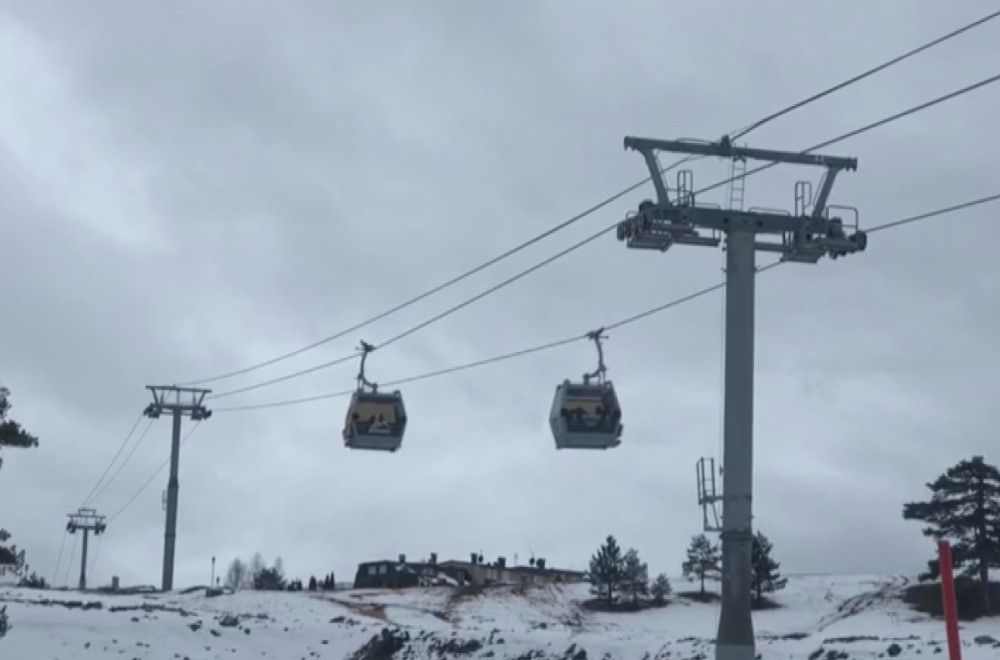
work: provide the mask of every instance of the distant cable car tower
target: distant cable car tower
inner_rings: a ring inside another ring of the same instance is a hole
[[[86,576],[89,532],[93,532],[97,536],[101,535],[106,529],[106,516],[97,514],[95,508],[81,508],[75,513],[67,514],[69,518],[66,529],[71,535],[81,530],[83,534],[80,575],[79,580],[79,591],[85,591],[87,583]]]

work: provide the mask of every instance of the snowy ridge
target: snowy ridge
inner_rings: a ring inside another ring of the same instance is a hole
[[[204,592],[115,596],[74,592],[0,588],[0,605],[6,604],[13,628],[0,642],[0,658],[14,660],[135,658],[172,660],[222,658],[331,658],[361,660],[439,658],[535,660],[666,659],[712,658],[718,607],[673,596],[666,607],[630,613],[596,613],[580,606],[589,596],[587,585],[553,585],[541,587],[496,587],[481,592],[443,587],[391,590],[373,589],[319,593],[247,592],[206,598]],[[903,576],[791,576],[788,587],[772,597],[781,608],[754,612],[758,651],[762,659],[838,660],[887,657],[907,659],[945,653],[943,624],[907,608],[897,597],[910,581]],[[962,624],[964,660],[996,660],[1000,654],[1000,629],[995,619]],[[676,578],[676,591],[697,590],[697,586]]]

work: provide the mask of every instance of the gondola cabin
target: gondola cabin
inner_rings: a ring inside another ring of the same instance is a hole
[[[403,400],[400,391],[395,391],[390,393],[358,391],[353,393],[347,413],[343,434],[345,445],[349,448],[396,452],[401,445],[407,421]]]
[[[557,449],[608,449],[619,445],[623,426],[621,422],[621,411],[615,391],[611,382],[589,384],[573,383],[567,380],[557,386],[550,416],[550,423]]]

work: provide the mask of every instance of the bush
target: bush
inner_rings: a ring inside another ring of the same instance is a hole
[[[40,589],[47,589],[48,585],[43,577],[39,577],[36,573],[32,572],[30,576],[22,578],[18,583],[18,587]]]
[[[955,585],[956,601],[959,619],[965,621],[972,621],[987,615],[985,611],[982,595],[982,588],[979,582],[969,578],[955,578]],[[919,612],[939,618],[943,617],[943,608],[940,582],[933,583],[915,584],[905,589],[901,599]],[[989,594],[992,603],[1000,603],[1000,583],[990,581],[989,588]]]
[[[677,594],[679,597],[704,603],[709,603],[721,600],[721,598],[719,594],[709,591],[702,592],[700,591],[684,591]]]
[[[666,599],[672,592],[671,584],[665,574],[660,573],[655,579],[650,587],[650,591],[653,598],[653,602],[657,605],[661,605],[665,604]]]

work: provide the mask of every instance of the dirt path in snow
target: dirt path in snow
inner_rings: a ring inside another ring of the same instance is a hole
[[[877,607],[896,598],[901,591],[909,584],[909,578],[905,576],[892,576],[889,581],[882,584],[874,590],[853,596],[841,602],[836,611],[821,618],[814,632],[821,632],[828,627],[833,624]]]

